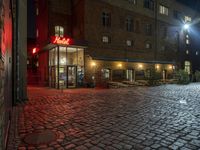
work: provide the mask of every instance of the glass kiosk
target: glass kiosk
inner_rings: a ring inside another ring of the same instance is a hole
[[[62,89],[69,88],[74,88],[79,87],[83,85],[84,69],[84,49],[82,48],[74,47],[70,47],[56,46],[56,47],[50,50],[49,51],[49,85],[50,87],[59,89],[64,88]]]

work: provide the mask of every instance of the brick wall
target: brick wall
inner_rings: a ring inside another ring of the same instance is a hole
[[[3,147],[4,137],[3,138],[4,132],[4,115],[5,117],[4,113],[5,111],[4,104],[4,85],[3,87],[4,83],[4,65],[1,59],[0,62],[0,149]]]

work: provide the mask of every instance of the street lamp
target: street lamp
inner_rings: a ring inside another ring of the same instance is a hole
[[[93,83],[93,87],[95,87],[96,83],[96,63],[95,62],[91,62],[91,65],[93,69],[94,73],[93,72],[94,75],[92,77]]]
[[[183,28],[186,30],[188,30],[190,27],[190,25],[188,24],[184,24]]]

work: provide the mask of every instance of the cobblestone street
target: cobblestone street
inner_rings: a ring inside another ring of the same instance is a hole
[[[29,101],[22,107],[17,108],[19,115],[18,126],[11,128],[11,136],[16,138],[11,140],[8,149],[31,150],[59,150],[66,149],[85,150],[89,149],[94,150],[123,150],[134,149],[138,150],[143,149],[147,150],[154,149],[166,150],[169,149],[193,150],[200,149],[200,84],[191,84],[186,86],[174,85],[167,85],[155,87],[139,87],[116,89],[70,89],[62,91],[45,88],[29,88]],[[57,138],[49,142],[30,144],[25,140],[28,134],[45,131],[55,133]],[[19,133],[18,138],[13,132]]]

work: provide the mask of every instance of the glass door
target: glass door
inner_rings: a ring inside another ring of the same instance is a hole
[[[66,67],[67,66],[60,66],[59,69],[59,88],[61,89],[65,89],[67,87],[66,82],[67,84],[67,79],[66,74],[67,76]]]
[[[134,70],[131,69],[127,70],[127,74],[126,72],[127,77],[126,77],[128,81],[133,82],[134,78],[133,80],[134,75],[133,77],[133,71]]]
[[[67,84],[68,88],[75,88],[77,85],[77,66],[67,66]]]

